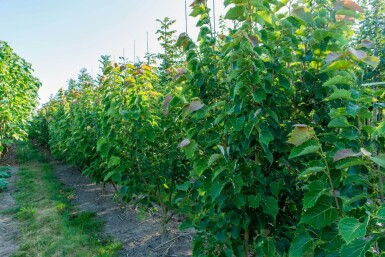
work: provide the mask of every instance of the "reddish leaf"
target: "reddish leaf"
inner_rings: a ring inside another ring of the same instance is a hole
[[[325,59],[327,64],[329,64],[333,62],[333,61],[337,59],[342,55],[339,53],[331,52],[333,53],[329,53],[326,57],[326,59]]]
[[[163,109],[163,114],[166,115],[168,114],[168,108],[172,99],[172,95],[170,94],[166,95],[166,96],[164,100]]]
[[[185,68],[179,68],[177,71],[179,72],[175,75],[174,80],[176,80],[181,77],[181,76],[187,72]]]
[[[360,60],[366,57],[367,56],[366,52],[365,52],[361,50],[357,50],[351,47],[349,47],[348,51],[352,54],[359,60]]]
[[[342,149],[344,150],[337,151],[334,156],[333,161],[336,162],[336,161],[344,159],[350,157],[356,157],[361,155],[361,153],[355,153],[350,149]]]
[[[350,0],[339,0],[342,2],[343,6],[349,9],[359,12],[364,12],[364,9],[356,3],[354,1]]]
[[[204,107],[204,104],[200,103],[202,102],[198,100],[199,101],[194,101],[190,103],[189,108],[190,111],[192,112],[197,111]]]
[[[361,46],[362,46],[369,49],[373,48],[374,45],[372,41],[368,40],[364,39],[366,40],[362,40],[361,42]]]
[[[178,148],[182,148],[190,144],[190,140],[188,139],[184,139],[183,141],[178,144]]]

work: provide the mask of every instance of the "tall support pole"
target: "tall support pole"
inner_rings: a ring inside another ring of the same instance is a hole
[[[214,36],[216,35],[216,20],[215,5],[215,0],[213,0],[213,22]]]
[[[187,35],[188,33],[188,24],[187,17],[188,19],[187,10],[187,0],[185,0],[185,31]]]
[[[149,34],[147,31],[147,63],[149,66],[150,62],[149,47]]]
[[[136,42],[134,39],[134,54],[133,63],[135,66],[136,52]]]

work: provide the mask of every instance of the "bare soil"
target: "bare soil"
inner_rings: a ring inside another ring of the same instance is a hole
[[[10,171],[13,175],[7,180],[9,181],[8,188],[4,192],[0,192],[0,257],[6,257],[10,256],[13,252],[17,251],[18,247],[17,241],[19,232],[18,227],[19,227],[18,223],[14,218],[13,214],[1,213],[7,210],[12,209],[17,207],[14,199],[12,196],[16,190],[15,185],[16,175],[19,167],[16,166],[15,149],[11,148],[8,153],[6,153],[0,161],[0,166],[10,166]]]
[[[170,232],[166,235],[161,235],[161,218],[159,213],[155,213],[142,219],[138,219],[138,212],[130,207],[113,200],[115,190],[111,185],[107,185],[104,189],[102,184],[97,185],[91,182],[89,178],[82,176],[79,171],[69,166],[56,161],[51,162],[55,169],[56,175],[61,182],[70,188],[74,189],[74,202],[80,211],[87,211],[94,212],[105,222],[104,231],[104,235],[113,237],[119,240],[123,243],[123,249],[118,256],[141,257],[169,256],[182,257],[192,256],[192,231],[184,232],[183,233],[178,230],[179,224],[178,217],[171,219],[169,226]]]

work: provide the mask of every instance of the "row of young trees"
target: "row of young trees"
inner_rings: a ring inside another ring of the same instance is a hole
[[[39,80],[32,75],[32,69],[30,64],[13,52],[12,48],[5,41],[0,41],[0,159],[3,152],[13,141],[25,138],[27,134],[25,129],[27,124],[31,117],[31,115],[37,105],[38,101],[37,93],[40,86]]]
[[[162,29],[158,31],[165,53],[161,56],[162,64],[157,69],[146,64],[113,64],[106,56],[101,59],[103,71],[96,82],[84,70],[76,81],[72,81],[67,91],[62,91],[41,109],[32,128],[33,135],[49,146],[55,155],[76,165],[99,182],[108,182],[119,185],[121,198],[147,209],[154,209],[154,201],[162,209],[164,231],[171,212],[183,213],[186,217],[180,228],[196,228],[193,250],[195,256],[377,256],[385,253],[385,211],[383,185],[385,163],[384,146],[385,121],[382,121],[385,93],[378,82],[383,76],[383,59],[371,55],[383,56],[382,41],[360,32],[353,34],[354,21],[366,11],[352,0],[282,1],[227,0],[223,3],[230,8],[224,18],[233,22],[232,28],[222,24],[222,32],[216,33],[213,29],[206,1],[196,0],[192,5],[192,16],[197,17],[200,32],[196,43],[183,33],[174,44],[170,20],[162,21]],[[376,7],[384,4],[379,0]]]

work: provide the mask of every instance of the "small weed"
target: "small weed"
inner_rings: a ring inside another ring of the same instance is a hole
[[[25,206],[27,207],[21,207],[17,213],[16,214],[16,218],[20,220],[27,220],[32,218],[36,213],[36,209],[33,208],[29,206]]]

